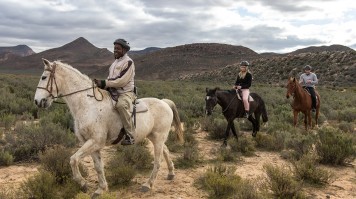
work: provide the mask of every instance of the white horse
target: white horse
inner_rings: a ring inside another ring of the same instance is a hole
[[[76,69],[59,61],[51,62],[43,58],[44,67],[44,71],[40,79],[35,95],[35,103],[38,107],[45,108],[51,106],[52,102],[58,98],[63,98],[69,108],[74,119],[75,129],[75,135],[82,144],[75,154],[71,156],[70,161],[74,180],[78,182],[85,192],[87,189],[87,185],[79,170],[78,166],[82,158],[91,154],[98,177],[98,187],[92,197],[96,197],[108,189],[104,171],[104,165],[101,156],[100,151],[105,145],[112,144],[118,137],[120,131],[123,126],[119,116],[113,105],[112,100],[108,92],[97,88],[89,77],[81,73]],[[147,105],[148,111],[137,114],[136,127],[136,133],[133,135],[137,143],[141,141],[147,137],[153,144],[154,148],[154,168],[148,181],[142,185],[142,191],[147,191],[152,188],[158,172],[160,165],[162,154],[163,154],[169,169],[168,177],[169,181],[175,177],[174,166],[169,156],[169,150],[165,144],[172,124],[173,124],[176,130],[179,141],[183,142],[183,132],[176,106],[171,100],[166,99],[146,98],[140,99]]]

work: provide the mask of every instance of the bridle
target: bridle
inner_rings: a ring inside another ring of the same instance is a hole
[[[45,71],[49,71],[50,72],[49,79],[47,83],[46,87],[39,87],[38,85],[37,89],[42,89],[46,91],[50,94],[49,97],[53,98],[51,99],[56,99],[61,98],[75,94],[80,92],[87,91],[87,90],[92,89],[93,91],[93,95],[86,94],[88,95],[86,96],[93,97],[98,101],[102,101],[103,99],[103,95],[101,91],[99,90],[100,95],[101,93],[101,99],[98,99],[96,95],[95,94],[95,90],[94,90],[97,86],[94,83],[94,81],[92,81],[92,85],[91,87],[75,91],[70,93],[64,94],[59,94],[58,87],[55,76],[55,73],[57,65],[55,62],[52,67],[52,69],[47,69],[46,67]],[[53,95],[53,86],[55,86],[57,92],[56,96]],[[59,103],[58,101],[57,103]]]

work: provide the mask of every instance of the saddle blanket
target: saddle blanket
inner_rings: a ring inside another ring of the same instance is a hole
[[[136,102],[136,113],[144,112],[148,111],[148,109],[146,103],[140,99],[137,99]],[[130,111],[132,114],[133,110],[133,106],[132,109]]]
[[[248,102],[249,100],[249,102],[254,101],[254,100],[249,94]],[[241,97],[238,93],[237,95],[238,99],[241,100],[243,99]]]

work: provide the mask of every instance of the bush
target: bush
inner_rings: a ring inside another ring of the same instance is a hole
[[[349,162],[353,161],[355,157],[355,144],[351,135],[346,133],[341,132],[340,130],[329,127],[330,128],[323,128],[318,131],[318,141],[316,144],[316,150],[319,156],[321,157],[320,162],[325,164],[342,165]]]
[[[295,172],[297,179],[305,181],[312,184],[320,185],[324,185],[328,183],[330,181],[331,177],[331,173],[326,170],[317,167],[317,160],[318,162],[316,155],[310,154],[306,154],[302,156],[300,160],[293,163],[293,164],[295,168]]]
[[[231,149],[233,152],[237,152],[241,153],[246,156],[253,156],[255,151],[256,151],[255,147],[256,143],[251,137],[242,136],[238,138],[240,139],[239,140],[235,139],[230,139],[228,142],[229,146],[230,144]]]
[[[293,150],[293,151],[291,154],[292,158],[298,160],[305,154],[307,154],[312,148],[312,146],[315,142],[316,137],[311,134],[309,134],[305,135],[296,133],[297,134],[293,134],[286,142],[286,147]]]
[[[58,189],[56,185],[56,181],[54,176],[48,172],[40,172],[40,173],[30,178],[22,184],[21,189],[23,192],[25,198],[49,198],[53,199],[60,198],[58,195]]]
[[[174,162],[177,168],[190,168],[195,166],[201,162],[201,157],[199,152],[197,140],[193,139],[192,140],[188,142],[186,139],[186,142],[184,144],[184,151],[182,156],[177,158]]]
[[[132,166],[132,165],[125,163],[124,159],[120,156],[117,156],[108,162],[107,167],[107,172],[106,174],[108,182],[110,186],[119,187],[129,186],[131,183],[131,181],[135,176],[137,172]]]
[[[40,153],[39,156],[41,164],[44,170],[45,170],[49,172],[55,177],[56,181],[56,183],[60,184],[64,184],[72,179],[72,171],[70,165],[70,157],[72,154],[72,150],[61,146],[58,146],[51,149],[46,150],[44,153]],[[85,177],[88,175],[82,164],[79,165],[82,176]]]
[[[257,144],[257,147],[262,148],[267,150],[278,151],[282,150],[284,148],[284,144],[285,140],[284,136],[282,132],[274,132],[271,134],[259,133],[257,134],[255,139]]]
[[[204,175],[204,176],[199,179],[198,178],[198,183],[202,185],[203,189],[209,191],[211,199],[212,198],[227,198],[231,196],[235,193],[236,193],[239,188],[239,185],[241,181],[241,177],[233,174],[236,170],[236,168],[234,167],[228,167],[221,165],[220,165],[209,168],[207,171]]]
[[[13,156],[7,151],[0,151],[0,166],[9,166],[13,164],[13,160],[14,160]]]
[[[151,154],[146,147],[147,143],[146,141],[134,145],[128,146],[123,146],[119,145],[118,148],[118,153],[116,154],[116,158],[121,159],[124,163],[124,165],[129,165],[136,170],[141,171],[147,171],[151,169],[152,168],[152,164],[153,158]]]
[[[265,185],[268,189],[272,191],[274,196],[277,198],[304,198],[303,194],[301,192],[301,184],[297,182],[291,174],[291,170],[286,168],[287,167],[279,166],[274,166],[271,164],[265,164],[264,167],[265,170],[267,175],[267,181]]]

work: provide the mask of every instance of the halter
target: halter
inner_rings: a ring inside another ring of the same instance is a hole
[[[94,88],[98,87],[94,85],[94,81],[92,81],[92,85],[94,86],[87,88],[83,89],[69,93],[65,94],[59,94],[58,87],[55,76],[55,72],[57,65],[55,62],[52,67],[52,70],[48,69],[44,69],[45,71],[49,71],[50,73],[49,79],[46,87],[37,87],[38,89],[42,89],[46,91],[51,95],[49,95],[52,99],[56,99],[61,98],[75,94],[81,92],[91,89],[93,89],[93,95],[86,94],[88,95],[86,96],[93,97],[98,101],[102,101],[103,99],[103,95],[101,91],[99,89],[99,91],[101,95],[101,99],[98,99],[95,94]],[[55,85],[57,93],[55,97],[53,94],[53,85]]]

